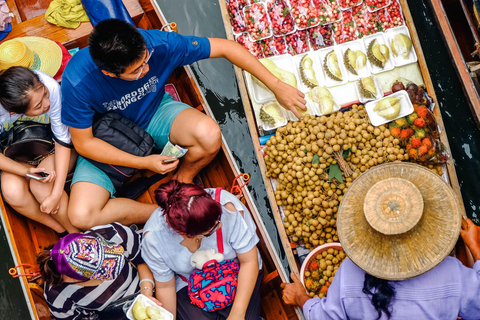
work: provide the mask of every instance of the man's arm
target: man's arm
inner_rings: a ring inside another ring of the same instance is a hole
[[[281,81],[276,77],[261,63],[241,45],[233,41],[224,39],[214,38],[209,38],[211,49],[210,58],[226,58],[232,63],[252,74],[265,84],[275,95],[279,103],[286,109],[292,111],[299,119],[301,117],[296,107],[306,110],[306,101],[304,98],[305,95],[297,89]]]
[[[162,173],[166,173],[175,169],[178,164],[178,160],[172,163],[166,164],[162,164],[162,160],[171,158],[160,155],[150,155],[145,157],[141,157],[130,154],[119,149],[100,139],[94,137],[92,131],[92,127],[84,129],[80,129],[69,127],[73,143],[78,153],[83,156],[99,162],[141,169],[148,169],[155,172]]]

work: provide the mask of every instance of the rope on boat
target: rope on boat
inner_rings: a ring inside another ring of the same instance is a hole
[[[176,23],[175,22],[171,22],[171,23],[164,25],[161,29],[161,31],[165,31],[166,28],[168,30],[166,31],[178,33],[178,28]]]
[[[36,271],[36,272],[29,271],[31,270],[35,270],[37,269],[36,267],[32,265],[27,263],[22,263],[24,264],[21,264],[9,269],[9,273],[13,278],[22,277],[20,276],[32,277],[36,277],[40,275],[40,272]],[[30,267],[28,268],[24,268],[24,269],[26,273],[19,273],[16,269],[22,267]]]
[[[241,189],[242,188],[248,184],[250,180],[250,175],[247,173],[242,173],[238,175],[237,175],[234,180],[230,192],[238,197],[238,199],[242,199],[240,198],[243,197],[243,193]],[[242,178],[244,183],[240,185],[237,180],[241,177]]]

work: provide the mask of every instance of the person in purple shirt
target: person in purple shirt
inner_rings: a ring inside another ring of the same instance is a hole
[[[75,226],[82,229],[115,221],[128,224],[145,222],[156,208],[153,204],[140,203],[129,199],[111,198],[116,190],[107,175],[84,158],[88,158],[99,162],[165,173],[178,169],[173,177],[181,182],[191,183],[198,172],[214,158],[221,145],[221,133],[219,127],[212,118],[186,104],[175,101],[163,88],[174,69],[208,58],[224,58],[255,76],[269,87],[281,105],[299,116],[297,108],[305,109],[304,93],[281,81],[265,68],[258,60],[239,44],[231,40],[180,35],[172,32],[138,29],[126,22],[116,19],[108,19],[97,24],[89,38],[89,47],[81,50],[72,57],[64,71],[61,88],[63,96],[62,122],[69,127],[73,144],[80,155],[72,182],[72,188],[69,206],[69,217]],[[163,163],[168,157],[156,154],[140,157],[124,152],[93,136],[92,131],[94,113],[103,114],[110,111],[117,113],[137,124],[153,137],[157,149],[162,149],[168,141],[188,149],[181,162]]]
[[[344,233],[340,240],[351,259],[346,259],[340,266],[336,274],[325,298],[311,298],[297,276],[292,273],[293,283],[284,284],[283,299],[286,303],[302,307],[306,320],[375,319],[391,319],[454,320],[460,317],[466,320],[480,320],[480,228],[469,219],[460,220],[462,227],[460,234],[472,254],[475,261],[473,268],[466,267],[456,258],[449,256],[442,258],[448,254],[458,235],[457,222],[447,222],[460,217],[459,210],[451,206],[451,211],[435,212],[427,202],[450,202],[453,206],[457,205],[452,191],[449,196],[440,192],[435,196],[435,190],[427,197],[423,188],[422,193],[426,209],[413,232],[406,232],[399,235],[388,235],[380,232],[371,225],[373,229],[369,228],[368,218],[362,223],[351,223],[346,227],[340,220],[339,237],[346,229],[355,230],[366,244],[357,245],[354,251],[349,250],[352,239]],[[426,223],[431,225],[435,222],[447,225],[443,232],[439,232],[436,237],[429,237],[434,244],[428,252],[419,252],[410,256],[400,257],[409,250],[402,245],[417,234],[426,239]],[[361,183],[368,184],[368,177],[363,180],[361,175],[352,185],[342,201],[355,201],[360,204],[364,201],[366,191],[361,191]],[[408,278],[402,274],[401,268],[389,275],[386,260],[399,262],[405,257],[410,260],[410,267],[418,275]],[[441,252],[437,257],[440,262],[433,266],[420,267],[422,262],[436,253]],[[343,214],[351,220],[355,213],[349,216],[352,206],[342,204],[339,210],[339,221]],[[389,241],[395,238],[393,251],[396,255],[385,254],[385,248],[390,246]],[[370,235],[378,231],[379,237],[374,245],[370,241]],[[384,204],[397,206],[397,194]],[[382,207],[382,195],[377,194],[374,200],[380,199],[377,207]],[[361,207],[356,206],[357,216],[363,215]],[[449,238],[448,245],[441,241],[442,236]],[[448,220],[437,220],[443,214]],[[387,275],[383,277],[371,275],[380,273]],[[425,182],[418,181],[413,181],[418,186]],[[438,188],[450,188],[444,183]],[[435,215],[435,219],[427,221],[429,217]],[[395,213],[402,212],[401,206]],[[400,246],[399,252],[394,250]],[[376,256],[369,254],[377,252]],[[403,220],[401,215],[398,221]],[[378,254],[382,250],[383,254]]]

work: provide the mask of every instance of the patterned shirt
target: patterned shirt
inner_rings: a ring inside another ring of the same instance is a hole
[[[131,229],[118,223],[112,223],[112,224],[95,227],[84,233],[96,236],[101,236],[110,242],[117,244],[121,244],[125,250],[124,255],[127,260],[118,277],[113,280],[105,281],[99,285],[95,286],[83,286],[73,283],[64,283],[55,287],[46,285],[44,294],[52,315],[55,319],[70,320],[82,319],[85,314],[92,310],[102,311],[111,303],[137,292],[139,288],[139,276],[137,270],[134,266],[144,263],[140,253],[141,245],[141,236],[131,231]]]

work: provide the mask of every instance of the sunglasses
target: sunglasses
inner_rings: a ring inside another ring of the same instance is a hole
[[[137,80],[138,80],[144,69],[151,57],[154,51],[154,49],[153,47],[151,51],[148,51],[148,47],[147,50],[148,56],[142,64],[142,66],[136,78],[134,79]]]
[[[201,237],[203,238],[207,238],[211,236],[215,231],[217,231],[218,228],[221,222],[221,220],[219,219],[211,230],[206,234],[202,234]]]

